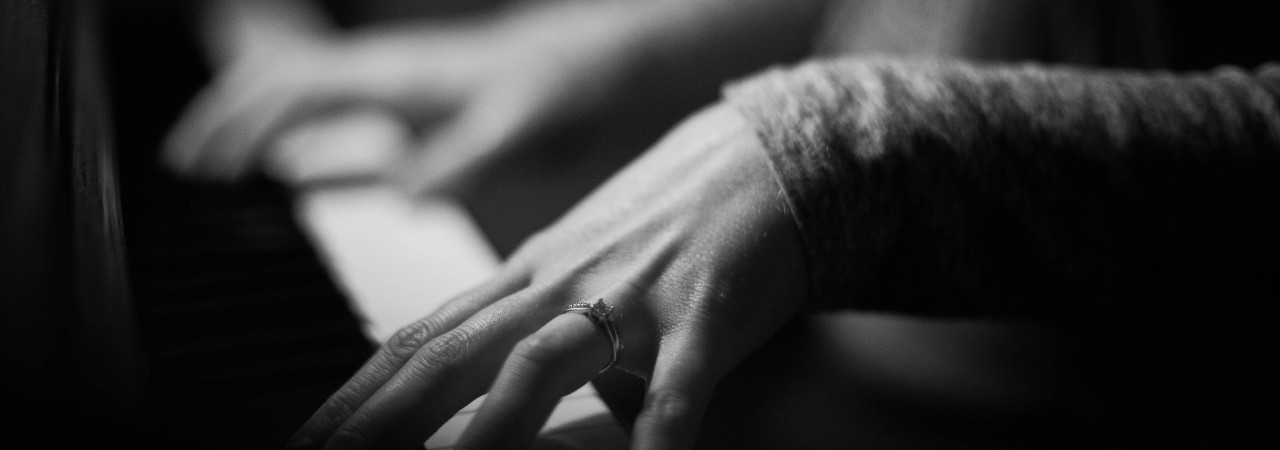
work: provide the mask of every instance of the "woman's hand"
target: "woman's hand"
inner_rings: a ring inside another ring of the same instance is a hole
[[[446,190],[461,186],[539,133],[595,113],[617,88],[634,56],[625,39],[624,14],[609,14],[599,5],[572,3],[509,10],[469,19],[384,26],[345,33],[321,26],[282,26],[307,21],[289,19],[289,12],[266,10],[284,18],[275,22],[254,14],[232,15],[214,35],[233,44],[211,51],[213,59],[226,63],[213,82],[193,100],[167,138],[163,159],[169,167],[184,175],[217,180],[234,180],[254,168],[267,148],[293,128],[352,108],[390,110],[419,132],[418,140],[403,160],[392,161],[385,174],[416,192]]]
[[[678,448],[692,445],[702,412],[718,380],[796,314],[806,295],[805,271],[798,236],[756,136],[736,110],[717,105],[690,118],[552,226],[527,241],[492,280],[450,301],[436,312],[399,331],[354,377],[325,403],[296,434],[293,444],[326,444],[324,448],[416,448],[459,409],[487,391],[489,395],[459,443],[466,447],[521,447],[530,444],[559,398],[588,382],[611,360],[612,348],[606,335],[582,314],[560,314],[569,303],[603,301],[610,305],[624,348],[615,368],[646,379],[648,392],[632,433],[636,448]]]

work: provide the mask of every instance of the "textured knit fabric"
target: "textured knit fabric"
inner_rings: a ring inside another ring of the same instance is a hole
[[[1258,307],[1273,311],[1275,302],[1257,300],[1276,293],[1280,190],[1280,67],[1272,66],[1250,72],[1229,68],[1198,74],[1104,71],[1030,65],[977,66],[964,63],[847,58],[774,69],[727,87],[725,97],[755,125],[799,227],[807,258],[813,304],[947,315],[1061,315],[1082,311],[1138,312],[1156,310],[1191,312],[1212,300],[1217,313],[1252,314]]]

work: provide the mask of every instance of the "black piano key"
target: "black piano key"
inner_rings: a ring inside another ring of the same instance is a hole
[[[162,139],[191,98],[211,77],[190,31],[191,6],[182,2],[108,2],[108,34],[114,118],[121,185],[121,204],[133,308],[147,366],[144,434],[155,448],[281,448],[291,433],[362,365],[375,349],[364,336],[344,294],[330,278],[320,258],[294,220],[290,191],[260,178],[229,185],[187,182],[160,168],[158,153]]]
[[[159,440],[177,443],[216,432],[220,439],[203,442],[271,447],[279,444],[371,355],[373,347],[362,334],[360,322],[294,218],[290,196],[284,188],[259,179],[237,186],[204,186],[184,182],[155,171],[150,177],[127,180],[136,195],[127,199],[126,226],[134,290],[143,342],[150,355],[149,409],[156,426],[167,430]]]

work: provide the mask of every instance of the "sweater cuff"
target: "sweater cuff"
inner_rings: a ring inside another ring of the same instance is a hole
[[[876,260],[891,240],[895,214],[886,210],[889,202],[865,202],[853,197],[864,195],[868,165],[883,148],[884,128],[880,122],[883,96],[875,82],[876,64],[840,67],[841,77],[858,76],[869,83],[837,83],[829,63],[818,61],[787,69],[774,68],[727,86],[724,91],[725,100],[748,118],[763,142],[771,168],[782,188],[800,234],[809,272],[809,305],[819,307],[855,304],[847,296],[862,284]],[[841,148],[854,151],[832,151]]]

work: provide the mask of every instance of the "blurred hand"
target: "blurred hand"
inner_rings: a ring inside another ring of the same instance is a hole
[[[798,311],[806,293],[804,264],[796,231],[756,136],[737,111],[718,105],[692,117],[582,202],[557,223],[527,241],[493,279],[456,298],[431,315],[401,330],[356,374],[322,406],[298,432],[293,443],[326,444],[325,448],[416,448],[458,410],[483,393],[490,394],[459,443],[465,447],[521,447],[529,445],[560,397],[589,382],[612,357],[608,338],[586,316],[560,313],[567,304],[602,300],[611,305],[624,347],[616,368],[646,379],[648,392],[633,431],[634,447],[661,449],[687,447],[693,444],[703,410],[718,380],[764,342]]]
[[[450,190],[473,180],[477,173],[500,162],[524,141],[548,129],[593,114],[618,87],[633,57],[619,26],[606,19],[621,20],[626,15],[602,14],[598,6],[573,3],[552,7],[544,5],[463,20],[406,24],[342,33],[325,26],[272,27],[277,23],[244,13],[218,34],[230,49],[213,49],[212,60],[226,62],[210,85],[197,95],[177,122],[165,142],[164,161],[173,170],[192,177],[228,181],[243,176],[261,162],[264,151],[295,128],[350,109],[390,111],[418,132],[411,149],[390,163],[384,174],[417,192]]]

